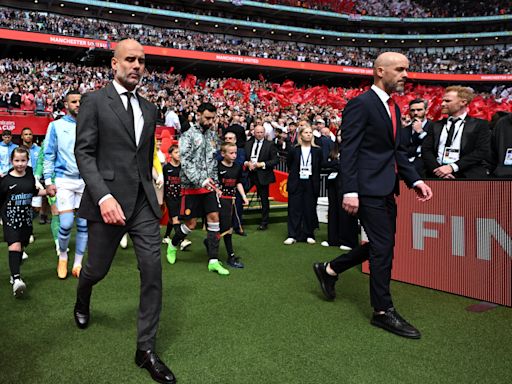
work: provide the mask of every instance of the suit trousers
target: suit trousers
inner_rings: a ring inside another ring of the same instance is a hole
[[[288,237],[296,239],[298,241],[306,241],[307,238],[314,238],[314,230],[316,226],[316,216],[317,198],[313,191],[312,181],[308,179],[309,180],[299,180],[298,188],[292,192],[289,192],[288,211]]]
[[[368,236],[369,242],[358,246],[346,254],[341,255],[330,262],[330,266],[336,273],[340,273],[369,259],[370,267],[370,294],[371,304],[375,311],[385,311],[393,306],[390,291],[390,286],[393,252],[395,240],[396,220],[397,210],[394,195],[390,195],[382,197],[359,196],[359,218]]]
[[[356,217],[348,214],[342,207],[342,201],[338,178],[342,176],[338,175],[336,179],[327,180],[328,194],[328,242],[330,246],[338,246],[342,245],[354,248],[358,245],[359,225]]]
[[[250,184],[249,189],[251,189],[253,185],[256,185],[257,193],[261,201],[262,210],[262,214],[261,225],[266,226],[268,225],[269,221],[270,204],[269,201],[269,185],[262,185],[258,180],[256,175],[250,178]]]
[[[160,255],[160,233],[159,220],[155,215],[149,204],[141,185],[139,185],[137,200],[133,215],[127,220],[125,226],[108,225],[103,222],[96,222],[88,221],[89,242],[88,247],[88,259],[80,274],[77,292],[77,308],[85,311],[89,309],[92,287],[106,276],[109,270],[120,241],[124,234],[128,233],[132,239],[140,273],[140,296],[137,329],[138,331],[137,348],[143,350],[154,349],[155,341],[161,308],[162,294],[162,269]]]

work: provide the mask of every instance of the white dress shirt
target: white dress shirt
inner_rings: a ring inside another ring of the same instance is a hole
[[[443,164],[443,158],[446,147],[446,143],[448,136],[448,127],[451,126],[451,119],[459,119],[451,129],[455,129],[450,148],[459,150],[460,155],[461,144],[461,140],[463,133],[465,122],[467,116],[467,112],[457,117],[451,117],[448,119],[441,132],[439,143],[437,156],[437,160],[438,164]],[[454,163],[450,164],[455,173],[459,170],[458,166]]]
[[[387,112],[389,117],[391,118],[391,115],[390,110],[388,105],[388,101],[390,97],[385,91],[373,84],[371,88],[377,95],[381,101]],[[358,197],[358,193],[356,192],[348,192],[350,193],[346,193],[342,196],[347,197]],[[423,183],[423,181],[422,180],[418,180],[413,183],[413,187],[415,187],[419,184]]]
[[[132,109],[133,109],[134,119],[135,141],[138,147],[144,124],[144,120],[139,102],[135,91],[131,91],[132,95],[130,98]],[[123,105],[127,110],[128,96],[123,93],[130,92],[115,80],[113,82],[114,87],[119,95],[120,95]]]

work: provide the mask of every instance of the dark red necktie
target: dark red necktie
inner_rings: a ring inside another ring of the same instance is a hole
[[[393,130],[393,138],[396,139],[397,125],[396,113],[395,104],[394,100],[390,97],[387,102],[387,103],[389,107],[391,118]]]
[[[391,119],[392,123],[393,131],[393,136],[394,140],[396,140],[397,126],[396,112],[394,100],[390,97],[387,102],[390,110]],[[399,173],[398,172],[396,160],[395,161],[395,174]]]

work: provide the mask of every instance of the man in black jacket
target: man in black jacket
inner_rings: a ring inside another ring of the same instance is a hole
[[[512,178],[512,114],[510,113],[498,120],[492,132],[491,143],[493,176],[500,178]]]
[[[451,86],[446,89],[442,104],[442,112],[448,115],[448,118],[435,122],[430,132],[423,143],[422,154],[428,176],[446,179],[463,178],[483,179],[488,177],[487,163],[490,156],[490,131],[486,121],[468,116],[468,106],[474,96],[473,92],[469,87]]]
[[[266,230],[268,226],[269,216],[269,185],[275,181],[275,176],[273,171],[278,162],[277,151],[275,145],[271,142],[265,139],[265,128],[261,125],[257,125],[254,130],[254,139],[246,143],[245,150],[247,158],[244,164],[249,171],[249,189],[256,184],[257,192],[261,200],[262,210],[262,219],[258,230]]]

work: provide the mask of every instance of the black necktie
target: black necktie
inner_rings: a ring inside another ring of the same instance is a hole
[[[258,155],[258,152],[261,145],[261,141],[259,139],[256,146],[256,149],[254,153],[254,155],[257,159]]]
[[[445,147],[450,147],[452,144],[453,139],[455,131],[455,127],[456,123],[461,119],[455,118],[453,119],[449,119],[449,121],[447,122],[451,123],[447,129],[448,135],[446,140]]]
[[[126,92],[122,93],[127,97],[127,112],[128,118],[130,122],[130,125],[133,130],[133,132],[135,132],[134,121],[134,115],[133,108],[131,102],[131,97],[134,96],[131,92]]]

